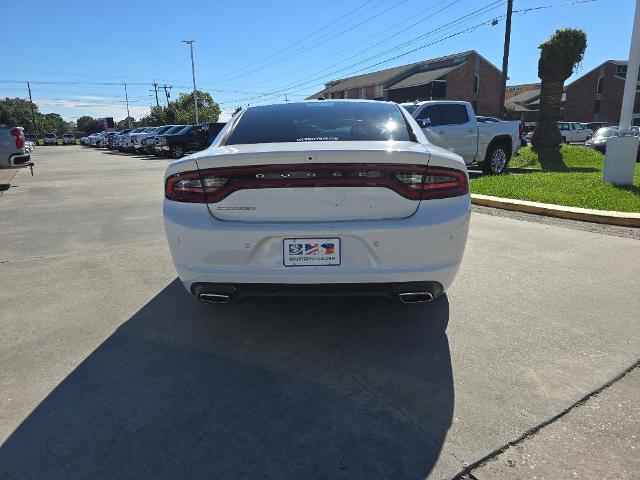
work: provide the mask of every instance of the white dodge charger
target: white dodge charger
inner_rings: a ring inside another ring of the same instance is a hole
[[[354,100],[317,100],[249,107],[235,115],[208,149],[169,164],[165,178],[164,220],[169,246],[179,277],[189,292],[206,302],[223,303],[259,297],[378,296],[405,303],[424,302],[434,299],[451,285],[463,257],[469,227],[470,199],[466,166],[460,156],[430,144],[408,111],[394,103]]]

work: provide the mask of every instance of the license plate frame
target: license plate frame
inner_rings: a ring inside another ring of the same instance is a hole
[[[303,267],[307,266],[322,267],[333,267],[341,265],[341,239],[338,237],[298,237],[283,239],[283,267]]]

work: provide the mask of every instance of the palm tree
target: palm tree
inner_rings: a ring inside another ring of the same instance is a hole
[[[586,32],[580,30],[567,28],[557,30],[551,38],[539,46],[541,54],[538,66],[538,74],[541,80],[540,107],[537,126],[531,140],[534,148],[558,146],[562,142],[562,138],[557,128],[557,123],[560,118],[560,112],[564,83],[572,74],[575,68],[582,60],[587,44]]]

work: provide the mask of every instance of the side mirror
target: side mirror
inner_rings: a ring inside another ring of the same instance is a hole
[[[432,123],[429,117],[421,119],[419,119],[417,121],[418,125],[422,128],[428,128],[430,127]]]

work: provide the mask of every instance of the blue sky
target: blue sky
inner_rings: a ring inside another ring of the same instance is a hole
[[[0,67],[0,97],[28,96],[24,81],[31,80],[33,97],[42,112],[57,112],[72,120],[82,115],[124,117],[126,113],[122,83],[127,81],[131,112],[138,119],[156,102],[149,83],[172,84],[171,96],[191,90],[191,72],[188,46],[180,40],[195,39],[196,80],[199,88],[210,92],[228,114],[235,106],[288,99],[297,101],[321,89],[325,81],[467,50],[474,49],[496,65],[501,66],[506,0],[327,0],[320,2],[284,0],[256,1],[116,1],[94,4],[72,0],[54,8],[49,0],[33,0],[28,3],[10,2],[2,6],[3,19],[22,18],[25,32],[4,36]],[[588,33],[588,49],[577,75],[583,74],[606,59],[627,59],[635,0],[596,0],[589,3],[561,6],[576,0],[515,0],[511,49],[509,75],[511,84],[537,82],[538,45],[560,27],[582,28]],[[500,20],[496,27],[489,24],[494,17]],[[552,8],[522,11],[547,5]]]

